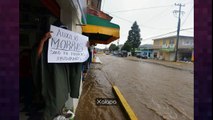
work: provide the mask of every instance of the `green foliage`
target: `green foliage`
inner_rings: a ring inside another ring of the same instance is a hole
[[[121,50],[125,50],[129,52],[130,52],[132,47],[131,47],[130,43],[126,42],[121,49]]]
[[[110,51],[115,51],[119,49],[119,47],[114,44],[111,44],[109,48]]]
[[[128,38],[123,47],[122,46],[122,50],[126,50],[129,51],[133,50],[134,53],[135,49],[139,47],[141,43],[140,29],[139,26],[138,26],[136,21],[135,21],[132,26],[130,31],[129,32]]]
[[[116,46],[115,51],[119,50],[119,48],[120,47]]]

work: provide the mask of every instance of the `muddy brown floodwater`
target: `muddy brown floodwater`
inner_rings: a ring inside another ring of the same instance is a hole
[[[112,92],[112,87],[110,83],[107,79],[106,74],[102,71],[101,70],[103,66],[99,64],[95,64],[97,65],[91,65],[91,66],[90,70],[85,80],[84,82],[83,80],[83,90],[81,95],[79,104],[76,111],[76,115],[75,120],[126,120],[125,118],[125,114],[123,114],[119,105],[107,106],[97,106],[96,103],[96,99],[99,98],[115,98],[114,94]]]
[[[194,107],[194,98],[193,100],[194,90],[193,86],[194,82],[194,76],[193,72],[187,71],[150,63],[141,61],[135,61],[125,58],[108,55],[100,55],[99,57],[103,64],[97,64],[93,65],[87,78],[83,86],[83,91],[80,100],[79,105],[76,112],[76,120],[125,120],[124,114],[121,110],[120,106],[95,106],[95,98],[114,98],[110,82],[116,85],[120,90],[129,104],[132,108],[139,120],[193,120],[194,112],[193,113]]]

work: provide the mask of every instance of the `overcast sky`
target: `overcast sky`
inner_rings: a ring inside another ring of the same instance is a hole
[[[167,36],[176,35],[177,25],[178,18],[176,17],[178,16],[173,13],[174,10],[178,10],[180,8],[177,6],[175,6],[175,3],[180,3],[185,5],[182,9],[182,11],[186,12],[182,15],[181,20],[181,29],[185,29],[180,32],[180,35],[183,35],[194,36],[194,1],[192,0],[102,0],[102,11],[108,14],[114,18],[110,21],[112,22],[119,25],[120,27],[120,35],[119,44],[124,44],[127,39],[128,33],[134,21],[138,21],[137,22],[141,31],[141,36],[143,39],[141,44],[152,44],[153,42],[153,38],[159,37],[163,37]],[[107,45],[101,45],[99,44],[95,47],[100,48],[104,48],[109,46],[111,44]],[[170,32],[174,32],[173,33],[162,36],[157,36],[168,33]],[[118,41],[117,39],[116,41],[112,42],[117,45]]]

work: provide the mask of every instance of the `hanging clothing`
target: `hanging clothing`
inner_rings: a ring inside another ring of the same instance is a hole
[[[42,94],[44,98],[45,102],[46,105],[44,114],[45,118],[45,119],[49,120],[53,118],[55,115],[59,114],[64,105],[68,98],[68,92],[72,98],[78,98],[79,96],[79,92],[81,76],[82,63],[48,63],[47,60],[48,43],[47,41],[44,45],[43,50],[41,57],[41,74]]]

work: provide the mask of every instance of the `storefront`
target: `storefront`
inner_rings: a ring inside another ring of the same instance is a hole
[[[191,49],[179,49],[178,52],[178,57],[179,59],[177,60],[184,61],[193,61],[193,50]]]
[[[65,107],[73,112],[76,110],[82,89],[82,74],[83,70],[81,66],[77,71],[82,72],[73,73],[71,72],[69,76],[73,76],[80,75],[77,79],[75,76],[74,78],[81,83],[70,81],[72,83],[68,88],[73,87],[77,93],[72,98],[71,94],[73,94],[73,90],[69,91],[69,95],[66,90],[65,92],[66,84],[61,81],[55,81],[57,74],[60,76],[61,69],[51,65],[55,70],[54,74],[49,74],[47,70],[50,64],[42,64],[42,62],[47,62],[41,60],[41,65],[37,60],[37,48],[40,44],[40,41],[44,34],[50,30],[50,25],[59,20],[66,26],[68,30],[88,36],[90,44],[94,47],[94,45],[99,44],[108,44],[113,41],[119,39],[119,26],[110,22],[112,18],[104,13],[96,16],[93,14],[86,14],[87,6],[86,0],[30,0],[32,1],[25,0],[21,0],[20,3],[20,64],[21,74],[20,78],[21,88],[23,88],[20,98],[25,97],[26,99],[26,94],[31,96],[29,101],[34,102],[32,99],[38,100],[42,96],[48,95],[50,99],[46,100],[46,106],[50,105],[49,106],[51,112],[48,113],[50,118],[63,109]],[[35,95],[36,91],[43,95]],[[23,79],[23,78],[27,78],[30,83]],[[49,79],[53,76],[55,76],[53,80]],[[78,64],[76,63],[71,64],[75,66]],[[31,71],[33,72],[26,73],[26,71]],[[73,80],[73,78],[71,79],[64,77],[69,80]],[[51,82],[47,84],[47,80]],[[29,67],[26,67],[27,62]],[[34,88],[41,88],[38,90]],[[27,93],[23,92],[24,91],[28,91]],[[30,87],[33,90],[29,90]],[[72,66],[71,69],[75,67]],[[53,90],[53,85],[55,87]],[[50,89],[48,88],[50,85]]]
[[[35,107],[36,106],[41,96],[35,95],[35,92],[38,92],[37,89],[35,90],[36,87],[40,87],[40,93],[44,95],[44,89],[44,84],[43,77],[47,75],[45,72],[40,72],[41,75],[35,74],[35,68],[43,70],[43,64],[41,64],[40,68],[36,68],[39,66],[36,63],[37,57],[36,59],[37,48],[40,43],[41,38],[43,37],[45,33],[49,31],[51,25],[57,20],[59,20],[70,30],[77,33],[82,33],[81,25],[83,20],[86,24],[85,18],[86,0],[79,0],[75,1],[69,0],[30,0],[32,1],[25,0],[21,0],[20,3],[20,61],[20,87],[21,91],[20,95],[20,100],[25,103],[26,99],[32,103],[36,103]],[[55,103],[56,105],[60,104],[57,108],[57,110],[54,108],[50,114],[54,115],[55,111],[59,111],[58,109],[62,109],[64,103],[66,108],[70,109],[75,112],[82,89],[82,77],[79,77],[80,84],[76,84],[75,88],[78,92],[74,99],[68,94],[64,96],[68,96],[68,100],[63,102],[66,98],[60,99],[63,97],[57,97]],[[62,90],[60,94],[57,93],[57,96],[60,95],[65,94],[62,89],[55,88],[58,90]],[[56,86],[60,87],[63,83],[61,83]],[[54,83],[53,80],[50,84]],[[81,69],[77,70],[81,72]],[[38,78],[39,75],[42,78]],[[26,83],[26,77],[28,81]],[[30,71],[29,73],[25,71]],[[31,105],[29,109],[31,109]],[[75,63],[71,64],[74,65]],[[75,73],[70,73],[73,74]],[[46,105],[47,107],[47,102]]]

